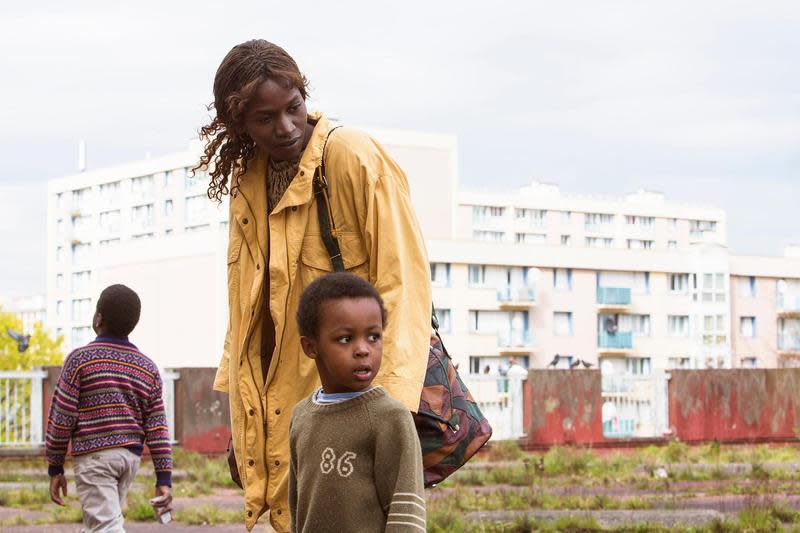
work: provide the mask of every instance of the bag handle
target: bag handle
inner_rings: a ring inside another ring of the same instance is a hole
[[[315,172],[313,180],[313,189],[316,202],[321,236],[322,240],[330,259],[334,271],[341,272],[345,269],[337,237],[335,223],[330,205],[330,194],[325,169],[325,151],[328,140],[333,132],[342,126],[336,126],[330,130],[324,141],[320,163]],[[431,323],[432,327],[441,341],[439,333],[439,323],[435,313],[435,308],[432,302],[431,315]]]

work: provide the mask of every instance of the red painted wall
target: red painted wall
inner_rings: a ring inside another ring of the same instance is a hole
[[[669,386],[669,410],[670,424],[679,439],[685,441],[752,441],[797,439],[796,431],[800,428],[800,369],[788,368],[782,369],[678,370],[672,371]]]

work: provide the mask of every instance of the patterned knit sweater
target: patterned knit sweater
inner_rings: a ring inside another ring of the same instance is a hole
[[[290,430],[290,452],[289,503],[293,533],[384,532],[426,532],[426,513],[421,450],[413,419],[407,408],[389,396],[383,388],[376,387],[355,398],[334,404],[317,404],[310,398],[302,401],[295,407]]]
[[[157,478],[157,485],[171,485],[172,453],[162,397],[162,382],[155,364],[126,339],[99,337],[94,341],[73,351],[65,360],[53,397],[49,414],[46,437],[46,454],[50,476],[62,473],[68,444],[72,440],[72,455],[76,456],[107,448],[125,447],[141,456],[144,442],[148,444]]]

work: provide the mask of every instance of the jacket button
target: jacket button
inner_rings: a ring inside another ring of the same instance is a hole
[[[278,515],[281,515],[282,514],[282,510],[280,509],[278,509],[277,512]]]
[[[253,459],[250,459],[248,462],[249,466],[254,466],[255,462]]]
[[[248,517],[252,517],[253,513],[252,511],[248,511],[247,514]]]
[[[274,466],[280,466],[280,462],[279,460],[275,460],[274,464],[276,465]]]
[[[293,206],[292,209],[292,211],[296,211],[297,210],[297,206]]]
[[[281,410],[279,409],[275,409],[275,413],[276,415],[280,415],[281,414]]]
[[[243,218],[242,221],[242,222],[245,226],[248,222],[248,219],[247,218]]]
[[[253,416],[254,414],[254,409],[249,409],[248,413],[249,413],[250,416]]]
[[[301,170],[300,172],[300,176],[304,176],[304,171]]]
[[[257,264],[256,267],[258,271],[260,268],[260,264]]]

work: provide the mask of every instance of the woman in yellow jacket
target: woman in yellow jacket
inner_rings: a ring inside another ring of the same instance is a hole
[[[345,268],[373,282],[383,297],[390,317],[383,339],[384,360],[376,382],[413,411],[417,409],[425,373],[430,332],[430,275],[423,237],[411,205],[407,181],[403,172],[376,141],[360,131],[342,127],[334,130],[324,115],[306,112],[307,81],[292,58],[282,48],[260,39],[235,46],[222,61],[214,79],[214,119],[200,131],[207,142],[199,165],[210,171],[209,197],[218,201],[230,193],[230,229],[228,255],[229,326],[214,388],[229,394],[235,464],[245,491],[245,524],[249,531],[266,510],[276,531],[289,531],[287,484],[289,470],[288,427],[294,405],[320,385],[313,361],[302,354],[295,319],[298,297],[311,280],[332,270],[331,261],[321,238],[312,181],[324,155],[330,194],[330,206]]]

